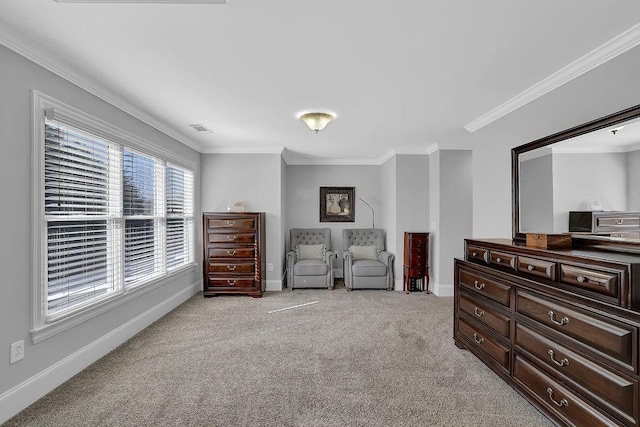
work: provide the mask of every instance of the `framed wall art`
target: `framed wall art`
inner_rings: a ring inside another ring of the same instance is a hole
[[[355,187],[320,187],[320,222],[355,222]]]

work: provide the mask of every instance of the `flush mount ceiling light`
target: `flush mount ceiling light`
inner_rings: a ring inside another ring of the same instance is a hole
[[[133,3],[145,3],[168,4],[228,4],[228,0],[54,0],[60,3]]]
[[[309,128],[317,133],[321,130],[325,128],[328,123],[332,121],[335,117],[334,115],[329,113],[323,112],[312,112],[310,113],[306,113],[299,116],[300,120],[304,122]]]

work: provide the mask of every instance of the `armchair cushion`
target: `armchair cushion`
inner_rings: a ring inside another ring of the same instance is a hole
[[[370,277],[387,276],[387,266],[381,262],[377,260],[366,259],[364,260],[358,260],[353,262],[352,267],[352,272],[354,276],[365,277]]]
[[[360,246],[358,245],[352,245],[347,249],[351,252],[353,260],[378,260],[380,251],[377,246],[367,245]]]
[[[329,270],[329,265],[325,262],[320,260],[312,259],[306,260],[300,260],[294,265],[293,269],[294,275],[299,276],[323,276],[328,274]]]
[[[306,245],[296,245],[296,253],[298,260],[325,260],[326,254],[326,244]]]

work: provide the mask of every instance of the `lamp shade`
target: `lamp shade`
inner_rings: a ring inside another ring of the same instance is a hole
[[[333,115],[329,113],[317,112],[313,112],[300,115],[300,120],[304,122],[309,128],[317,133],[326,127],[326,125],[334,119]]]

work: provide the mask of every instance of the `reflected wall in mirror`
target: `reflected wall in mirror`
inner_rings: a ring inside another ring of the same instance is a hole
[[[526,233],[569,233],[569,211],[640,212],[640,105],[634,107],[512,149],[513,235],[514,240],[524,240]],[[616,240],[615,234],[608,233],[598,236]],[[640,229],[640,223],[635,228]]]

